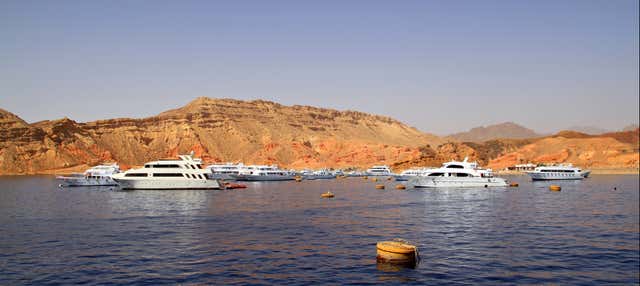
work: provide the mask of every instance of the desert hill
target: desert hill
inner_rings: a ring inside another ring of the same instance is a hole
[[[592,135],[571,131],[562,131],[554,135],[535,140],[511,152],[507,152],[490,160],[487,165],[498,170],[516,164],[529,162],[540,163],[570,163],[587,168],[603,168],[618,169],[631,168],[638,169],[639,163],[639,148],[640,128],[632,131],[613,132],[596,135]]]
[[[466,132],[462,132],[449,135],[449,137],[462,142],[482,142],[497,139],[524,139],[540,137],[541,135],[530,129],[512,122],[507,122],[499,124],[491,125],[484,127],[475,127]]]
[[[147,161],[173,156],[193,150],[208,163],[217,162],[241,161],[247,164],[278,164],[287,168],[357,167],[364,168],[376,164],[388,164],[397,172],[413,166],[438,166],[445,161],[467,157],[491,168],[500,169],[519,163],[568,162],[591,168],[625,168],[638,169],[639,145],[639,130],[591,135],[573,131],[563,131],[550,136],[518,139],[491,139],[478,142],[453,140],[423,133],[392,118],[353,111],[342,111],[306,106],[287,106],[263,100],[245,101],[229,99],[215,99],[202,97],[195,100],[180,108],[167,111],[151,117],[139,119],[122,118],[80,123],[67,118],[42,121],[30,124],[10,112],[0,109],[0,174],[25,174],[79,171],[102,162],[115,161],[126,167],[140,165]],[[508,123],[503,126],[511,126],[522,131],[517,125]]]
[[[250,101],[204,98],[195,99],[184,107],[160,113],[156,116],[140,119],[122,118],[79,123],[67,118],[28,124],[16,116],[2,109],[0,120],[0,174],[17,174],[51,172],[75,166],[79,169],[105,161],[116,161],[125,166],[136,165],[162,157],[168,157],[193,150],[206,161],[242,161],[246,163],[263,164],[275,163],[288,167],[325,167],[366,166],[409,159],[419,153],[418,147],[429,145],[437,146],[445,142],[442,138],[421,132],[391,118],[352,111],[342,111],[304,106],[286,106],[262,100]]]

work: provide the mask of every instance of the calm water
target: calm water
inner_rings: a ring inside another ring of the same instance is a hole
[[[529,182],[527,177],[507,177],[520,183],[520,188],[427,190],[396,191],[390,181],[386,190],[376,190],[373,183],[356,178],[328,181],[249,183],[249,189],[216,191],[116,191],[109,188],[85,188],[59,189],[52,177],[0,177],[0,284],[150,284],[363,284],[386,283],[437,284],[639,284],[639,199],[638,176],[596,175],[584,181],[560,182],[562,193],[547,191],[548,183]],[[375,242],[396,237],[404,238],[420,245],[422,260],[416,270],[376,264]],[[321,199],[319,194],[329,189],[337,195],[335,199]]]

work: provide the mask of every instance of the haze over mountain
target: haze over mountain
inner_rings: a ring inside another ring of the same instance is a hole
[[[464,142],[481,142],[494,139],[516,139],[533,138],[542,136],[533,130],[512,122],[503,123],[491,125],[472,128],[469,131],[452,134],[448,137]]]
[[[106,161],[116,161],[124,167],[136,166],[148,161],[194,151],[207,162],[243,162],[247,164],[278,164],[287,168],[359,167],[366,168],[376,164],[388,164],[396,171],[415,166],[437,166],[446,160],[467,158],[496,169],[523,162],[571,162],[586,167],[601,168],[638,169],[638,130],[608,133],[596,136],[570,131],[561,132],[552,136],[520,139],[495,139],[479,142],[459,142],[422,132],[392,118],[353,111],[344,111],[306,106],[287,106],[263,100],[245,101],[230,99],[215,99],[202,97],[194,100],[185,106],[142,119],[119,118],[80,123],[67,118],[28,123],[8,111],[0,110],[0,174],[24,174],[78,171]],[[517,130],[511,133],[485,132],[492,136],[525,136],[532,131],[511,122],[483,128],[483,130]]]

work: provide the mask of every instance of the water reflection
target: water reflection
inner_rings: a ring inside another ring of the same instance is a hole
[[[638,176],[595,176],[580,182],[562,182],[563,192],[549,192],[546,183],[529,182],[527,177],[512,177],[521,184],[519,188],[418,190],[399,191],[392,188],[394,182],[386,182],[387,190],[376,190],[373,182],[354,179],[302,182],[249,183],[247,189],[212,191],[120,191],[99,189],[58,189],[51,177],[0,178],[0,284],[81,283],[86,280],[124,284],[338,284],[391,282],[423,284],[561,284],[602,283],[632,284],[637,282],[638,256]],[[417,243],[423,260],[415,269],[386,264],[376,264],[376,242],[398,237]],[[331,200],[322,199],[319,195],[329,190],[337,196]],[[610,191],[613,184],[619,187],[617,191]]]

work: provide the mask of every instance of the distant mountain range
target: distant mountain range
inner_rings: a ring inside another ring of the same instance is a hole
[[[415,166],[435,166],[452,159],[460,160],[467,156],[483,165],[497,169],[524,162],[571,162],[584,167],[638,169],[638,129],[594,135],[571,131],[564,131],[547,137],[514,123],[506,123],[477,128],[447,137],[440,137],[420,131],[392,118],[353,111],[344,111],[306,106],[287,106],[263,100],[247,101],[201,97],[184,106],[142,119],[119,118],[82,123],[66,118],[30,123],[7,111],[0,109],[0,175],[15,174],[58,173],[81,171],[90,166],[113,160],[125,168],[140,165],[148,161],[193,151],[206,162],[243,162],[247,164],[278,164],[286,168],[358,167],[365,168],[379,164],[388,164],[396,171]]]

